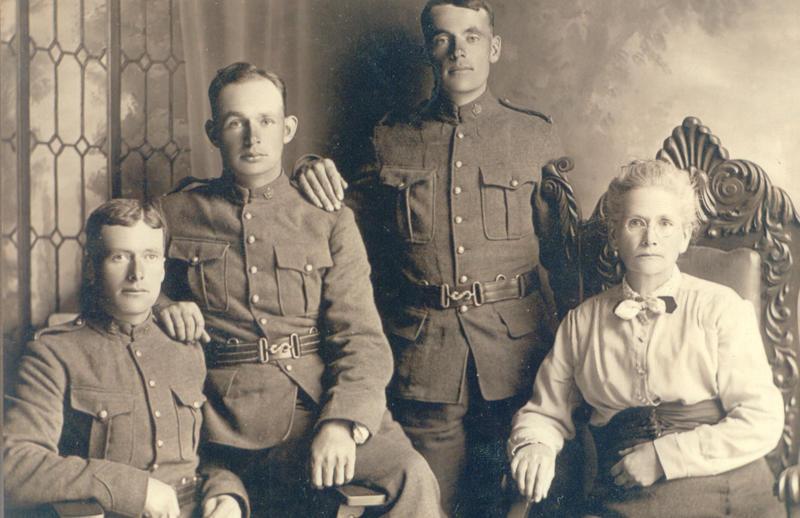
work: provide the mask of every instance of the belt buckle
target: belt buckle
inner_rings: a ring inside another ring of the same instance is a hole
[[[268,363],[270,358],[269,357],[269,345],[267,337],[259,337],[258,342],[259,363]]]
[[[301,355],[299,335],[296,333],[292,333],[289,338],[290,338],[290,349],[291,357],[294,359],[300,358]]]
[[[451,304],[451,294],[449,285],[445,283],[440,286],[440,303],[442,308],[445,309],[449,308]]]
[[[472,298],[473,304],[477,307],[483,305],[484,301],[483,284],[479,281],[475,281],[472,285]]]

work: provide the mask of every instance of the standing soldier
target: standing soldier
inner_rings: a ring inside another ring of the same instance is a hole
[[[392,373],[392,357],[374,304],[367,257],[351,210],[325,214],[304,200],[282,172],[283,148],[295,135],[298,119],[285,113],[286,88],[278,76],[247,63],[235,63],[219,71],[208,89],[213,118],[205,124],[210,141],[221,151],[223,176],[208,181],[192,180],[159,201],[170,227],[167,294],[175,301],[162,304],[161,316],[166,326],[180,338],[200,338],[207,331],[211,341],[205,346],[209,367],[207,420],[213,458],[225,458],[244,480],[253,500],[254,514],[268,512],[270,516],[310,516],[308,482],[318,488],[344,484],[353,479],[382,489],[388,496],[385,516],[425,518],[441,515],[435,476],[386,409],[385,388]]]
[[[67,500],[95,499],[105,512],[126,516],[177,517],[238,518],[248,501],[241,481],[228,471],[207,468],[199,475],[197,449],[201,430],[205,366],[201,348],[174,342],[162,332],[151,313],[164,277],[164,222],[158,211],[135,200],[115,199],[94,210],[86,225],[87,250],[81,296],[82,316],[71,322],[38,331],[22,359],[19,369],[19,383],[13,395],[8,397],[3,429],[4,445],[3,477],[8,504],[21,507]],[[32,516],[28,508],[23,516]]]
[[[540,169],[563,154],[549,117],[498,99],[487,89],[490,67],[500,59],[501,38],[494,33],[493,8],[484,0],[430,0],[421,13],[421,25],[436,84],[432,98],[413,113],[387,116],[374,130],[375,164],[364,177],[356,179],[360,219],[374,264],[379,305],[395,356],[396,370],[389,388],[392,412],[437,475],[445,509],[457,515],[488,516],[500,515],[499,486],[504,466],[504,442],[508,437],[512,414],[526,401],[535,372],[552,344],[551,318],[540,289],[539,242],[534,230],[535,188]],[[339,174],[329,160],[317,160],[299,168],[297,179],[309,198],[320,207],[339,204],[333,193],[341,191]]]

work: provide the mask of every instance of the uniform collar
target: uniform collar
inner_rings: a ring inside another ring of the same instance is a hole
[[[110,335],[128,338],[133,341],[139,339],[150,332],[154,327],[158,325],[155,317],[152,311],[145,321],[139,324],[135,325],[115,319],[109,315],[105,314],[90,320],[89,324],[96,329]]]
[[[459,124],[469,120],[479,119],[481,116],[485,116],[487,108],[491,108],[494,97],[488,87],[486,91],[473,101],[463,106],[458,106],[446,96],[447,95],[440,91],[435,92],[428,104],[423,109],[426,115],[431,118],[444,122],[452,124]]]
[[[248,189],[237,184],[232,177],[226,177],[227,187],[227,191],[234,201],[244,204],[258,202],[267,202],[282,194],[291,187],[289,180],[283,170],[280,175],[273,181],[265,185],[252,189]]]

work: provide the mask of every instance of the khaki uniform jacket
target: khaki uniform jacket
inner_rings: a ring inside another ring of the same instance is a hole
[[[12,506],[28,506],[63,500],[94,499],[107,511],[138,517],[144,508],[148,478],[152,477],[178,488],[195,475],[199,464],[197,450],[202,425],[203,383],[206,374],[202,352],[198,347],[186,345],[170,340],[152,319],[135,327],[116,323],[110,319],[77,321],[39,331],[23,356],[19,369],[19,382],[15,394],[8,397],[3,431],[4,443],[3,473],[7,500]],[[228,471],[210,468],[204,472],[209,476],[202,490],[204,499],[224,493],[232,494],[247,502],[246,492],[238,477]]]
[[[524,298],[465,308],[465,313],[450,309],[435,309],[401,295],[406,287],[417,284],[448,285],[455,290],[468,290],[474,281],[493,281],[535,270],[539,263],[539,242],[534,231],[533,214],[535,188],[543,165],[562,156],[558,139],[547,117],[513,107],[486,92],[473,103],[459,108],[440,96],[409,115],[387,117],[373,131],[376,167],[356,183],[367,187],[363,200],[356,200],[374,264],[379,302],[395,355],[396,372],[390,388],[392,396],[420,401],[456,403],[464,389],[469,353],[473,356],[481,393],[488,400],[504,399],[529,390],[537,368],[552,343],[551,317],[538,290]]]
[[[206,419],[210,441],[246,449],[268,448],[280,442],[290,430],[299,387],[321,406],[320,420],[343,419],[359,423],[376,434],[386,408],[385,389],[392,372],[392,357],[374,304],[368,259],[351,210],[329,214],[309,204],[283,174],[267,186],[250,192],[226,178],[194,182],[158,201],[172,231],[168,252],[166,294],[174,300],[194,300],[202,309],[208,331],[216,342],[234,338],[250,343],[264,336],[272,343],[293,333],[305,333],[316,327],[324,336],[321,353],[263,364],[251,363],[208,370]]]

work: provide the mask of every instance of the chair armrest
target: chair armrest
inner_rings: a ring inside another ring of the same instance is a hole
[[[783,470],[778,477],[777,486],[777,491],[778,497],[784,504],[789,518],[796,517],[800,517],[800,466],[794,465]]]
[[[381,492],[362,486],[353,484],[341,486],[335,488],[343,504],[354,507],[364,507],[381,506],[386,505],[387,498],[385,494]]]
[[[94,500],[80,500],[76,501],[65,501],[52,503],[51,506],[56,516],[60,518],[102,518],[105,516],[103,508]]]

